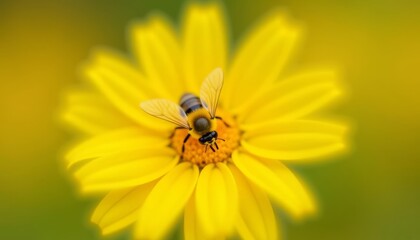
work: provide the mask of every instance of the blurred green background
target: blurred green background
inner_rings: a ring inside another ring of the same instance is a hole
[[[326,163],[290,166],[309,183],[320,201],[321,215],[297,224],[282,216],[283,234],[289,240],[306,239],[420,239],[420,197],[420,73],[420,2],[412,1],[380,0],[310,1],[236,0],[225,2],[234,44],[260,16],[274,7],[286,8],[293,18],[301,22],[306,30],[305,38],[293,62],[295,69],[320,66],[331,67],[340,70],[349,89],[349,97],[331,111],[331,115],[351,120],[354,126],[351,152]],[[0,239],[100,239],[99,231],[89,223],[88,217],[98,199],[79,196],[59,160],[64,147],[72,138],[72,134],[57,122],[57,113],[64,90],[79,81],[76,71],[80,63],[87,58],[91,49],[97,46],[106,46],[127,52],[126,28],[132,20],[143,18],[152,10],[159,10],[178,23],[185,1],[125,1],[94,0],[90,1],[2,0],[0,4],[0,189]],[[107,239],[125,239],[130,235],[127,231]]]

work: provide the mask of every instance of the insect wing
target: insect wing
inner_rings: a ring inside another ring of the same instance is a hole
[[[210,114],[213,119],[215,116],[218,103],[221,91],[223,84],[223,72],[221,68],[217,68],[211,72],[203,82],[200,91],[200,97],[202,104],[206,107]]]
[[[145,101],[140,104],[141,108],[147,113],[158,118],[168,121],[177,125],[184,128],[189,129],[189,125],[187,119],[186,113],[184,111],[180,106],[175,103],[165,99],[154,99],[152,100]]]

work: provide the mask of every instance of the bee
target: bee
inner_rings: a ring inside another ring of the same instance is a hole
[[[186,93],[181,96],[179,105],[171,101],[164,99],[155,99],[142,102],[140,106],[145,112],[155,117],[168,121],[177,125],[176,129],[187,129],[189,130],[183,142],[182,153],[183,154],[185,150],[185,143],[189,140],[191,136],[199,141],[199,143],[205,146],[205,152],[208,146],[214,152],[219,149],[216,141],[219,140],[225,141],[224,139],[218,138],[217,127],[217,119],[222,120],[225,125],[229,127],[229,125],[220,117],[215,115],[223,83],[223,73],[220,68],[216,68],[206,77],[201,86],[200,91],[200,98],[191,93]]]

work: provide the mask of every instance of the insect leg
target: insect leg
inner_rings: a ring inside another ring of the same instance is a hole
[[[215,118],[220,120],[224,123],[226,127],[230,127],[230,125],[226,122],[219,116],[216,116]]]
[[[187,129],[183,127],[176,127],[172,133],[169,138],[172,138],[174,135],[176,131],[176,130],[183,129]]]
[[[211,144],[210,147],[211,148],[214,153],[215,151],[215,150]]]
[[[186,137],[185,137],[183,141],[182,150],[181,159],[183,159],[183,154],[185,150],[185,143],[187,142],[191,135],[188,133]]]
[[[215,147],[216,145],[217,151],[219,148],[216,142],[214,142]]]

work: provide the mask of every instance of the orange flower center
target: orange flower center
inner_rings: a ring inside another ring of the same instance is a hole
[[[217,120],[217,132],[219,140],[215,140],[218,148],[213,143],[212,146],[215,151],[214,151],[208,146],[201,144],[198,139],[191,136],[184,145],[184,140],[188,134],[188,129],[180,129],[174,130],[174,133],[171,139],[172,146],[182,158],[183,161],[188,161],[198,165],[198,166],[203,167],[208,164],[226,161],[230,158],[233,151],[239,146],[240,132],[233,118],[224,112],[218,110],[218,115],[224,120]],[[184,152],[182,152],[183,144],[184,146]]]

